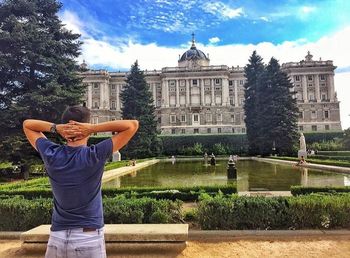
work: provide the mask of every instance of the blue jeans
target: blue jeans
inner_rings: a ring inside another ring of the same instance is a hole
[[[106,258],[106,252],[105,245],[103,228],[92,231],[84,232],[82,228],[73,229],[58,231],[51,231],[46,251],[45,258]]]

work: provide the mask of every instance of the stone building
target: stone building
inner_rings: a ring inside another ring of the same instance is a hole
[[[159,128],[162,134],[186,134],[235,133],[245,133],[244,114],[244,86],[245,80],[243,67],[229,67],[225,65],[210,65],[210,57],[197,48],[193,37],[191,47],[179,58],[177,67],[165,67],[160,70],[144,71],[145,77],[153,96]],[[313,61],[312,56],[309,52],[303,61],[282,64],[282,68],[289,76],[295,87],[296,95],[300,112],[298,124],[300,131],[337,131],[341,129],[339,105],[334,88],[334,73],[335,67],[332,61]],[[87,88],[85,96],[85,105],[92,110],[92,123],[121,119],[121,108],[120,93],[126,85],[127,72],[110,72],[103,70],[88,70],[82,74],[84,78],[83,81]]]

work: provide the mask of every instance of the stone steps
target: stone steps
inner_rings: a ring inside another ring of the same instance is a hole
[[[104,229],[107,254],[123,253],[128,254],[131,252],[133,254],[146,252],[159,253],[165,252],[170,253],[179,253],[186,248],[186,242],[188,239],[188,224],[107,224]],[[29,253],[40,253],[44,254],[49,237],[50,229],[50,225],[42,225],[22,233],[20,237],[22,244],[22,249]]]

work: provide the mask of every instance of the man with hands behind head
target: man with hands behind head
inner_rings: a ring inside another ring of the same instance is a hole
[[[43,161],[50,180],[54,199],[51,230],[45,257],[49,258],[60,257],[89,257],[98,258],[106,257],[103,229],[104,224],[101,189],[101,181],[105,163],[112,153],[123,148],[138,130],[138,120],[119,120],[96,124],[90,124],[90,109],[80,106],[73,106],[66,109],[62,116],[62,124],[55,124],[50,122],[29,119],[24,121],[23,130],[29,142],[39,153]],[[116,132],[117,134],[95,145],[87,146],[88,139],[91,134],[100,132]],[[44,132],[58,133],[67,140],[67,144],[61,145],[52,142],[45,137]]]

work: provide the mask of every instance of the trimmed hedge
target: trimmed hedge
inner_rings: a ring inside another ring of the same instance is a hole
[[[319,164],[335,166],[348,167],[350,167],[350,162],[345,161],[329,160],[331,159],[326,160],[322,160],[314,159],[307,158],[306,161],[309,163]],[[283,157],[285,156],[279,157],[274,157],[272,156],[267,158],[282,160],[285,160],[298,162],[300,160],[296,157]]]
[[[185,154],[186,148],[193,148],[194,144],[199,144],[203,146],[203,150],[202,155],[204,152],[211,153],[216,153],[217,149],[220,143],[220,148],[225,150],[228,154],[239,154],[241,155],[247,153],[248,148],[248,144],[247,139],[245,134],[223,134],[203,135],[197,134],[199,135],[161,135],[159,136],[162,141],[163,145],[163,155],[180,155]]]
[[[221,196],[211,197],[207,197],[200,202],[197,215],[199,224],[202,229],[209,230],[243,230],[247,229],[254,230],[286,229],[331,228],[350,228],[350,194],[339,194],[337,195],[310,195],[294,197],[243,197],[233,196],[229,198]]]
[[[337,131],[339,132],[305,132],[304,134],[306,142],[306,143],[311,144],[315,142],[320,142],[329,141],[333,140],[337,138],[343,138],[343,132],[341,131]]]
[[[350,151],[318,151],[319,156],[320,155],[335,156],[348,156],[349,158],[350,154]]]
[[[237,193],[237,188],[235,183],[230,185],[197,186],[168,187],[140,187],[118,188],[102,188],[102,195],[105,197],[114,197],[118,195],[132,196],[137,198],[148,197],[158,199],[178,200],[187,201],[196,201],[202,193],[206,193],[212,196],[216,195],[219,191],[225,194],[230,194]],[[0,195],[20,195],[27,199],[44,198],[52,198],[52,192],[49,185],[43,184],[42,187],[33,187],[33,184],[30,184],[24,187],[19,187],[17,183],[18,188],[9,187],[8,189],[1,187],[0,188]],[[44,180],[40,180],[41,182]]]
[[[302,195],[306,195],[314,193],[332,193],[330,194],[339,193],[350,193],[350,186],[338,187],[327,186],[323,187],[319,187],[303,186],[291,186],[291,188],[290,189],[293,196]]]
[[[110,224],[147,223],[178,223],[183,221],[181,210],[181,202],[179,201],[174,202],[167,200],[157,200],[149,198],[135,199],[127,199],[121,196],[114,198],[103,198],[104,212],[104,217],[105,223]],[[28,230],[42,224],[51,224],[52,204],[52,200],[43,198],[28,200],[18,196],[0,196],[0,230],[7,231],[21,231]]]
[[[349,161],[350,163],[350,155],[348,156],[336,156],[320,155],[313,155],[309,157],[312,157],[312,159],[329,160],[334,160],[345,161]]]

